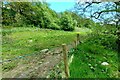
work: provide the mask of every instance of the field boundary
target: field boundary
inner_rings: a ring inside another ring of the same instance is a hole
[[[18,77],[21,78],[25,77],[25,78],[30,76],[27,76],[29,72],[30,73],[34,73],[34,71],[38,73],[39,74],[38,77],[46,77],[47,75],[47,70],[49,73],[49,68],[52,66],[52,67],[59,63],[61,60],[64,61],[64,58],[62,57],[69,57],[67,56],[62,56],[64,55],[63,50],[62,44],[61,46],[53,48],[49,50],[50,49],[44,49],[39,52],[33,53],[28,55],[20,56],[11,60],[9,60],[5,62],[2,63],[7,64],[9,62],[10,62],[14,61],[18,59],[25,60],[22,58],[26,58],[26,57],[35,55],[36,58],[37,57],[38,57],[40,58],[38,59],[36,61],[42,64],[39,65],[36,63],[35,62],[33,66],[31,70],[31,67],[30,70],[22,70],[20,69],[22,68],[18,67],[22,65],[18,65],[17,68],[14,69],[4,73],[3,76],[5,78],[10,78],[10,77],[14,78]],[[68,54],[71,50],[71,49],[76,48],[80,41],[77,41],[81,39],[77,39],[81,37],[78,35],[80,34],[77,34],[77,38],[76,37],[73,43],[72,41],[72,43],[67,45],[64,43],[66,47],[66,49],[65,49]],[[52,58],[59,57],[55,60],[57,60],[57,62],[54,61],[54,59],[50,60],[52,61],[50,62],[49,61],[48,58],[51,58],[54,57]],[[44,59],[42,63],[41,60],[39,60],[40,59]],[[46,71],[45,72],[43,75],[42,71]],[[46,68],[45,70],[43,69],[45,66]],[[36,56],[36,53],[37,54],[39,55]],[[65,76],[66,78],[66,74],[65,72]],[[53,65],[51,65],[52,63],[53,63]],[[64,68],[65,70],[67,69],[65,68]],[[33,75],[31,74],[30,74],[31,76]],[[38,69],[37,71],[35,70]],[[48,64],[47,62],[48,62],[49,62]],[[51,64],[49,64],[49,63],[51,63]],[[65,64],[64,66],[66,66]],[[22,72],[23,71],[25,72]],[[39,71],[41,72],[38,72]],[[9,75],[10,74],[12,75]]]

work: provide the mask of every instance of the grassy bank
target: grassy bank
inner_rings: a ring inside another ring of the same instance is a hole
[[[93,37],[91,38],[93,39],[91,39],[87,41],[86,41],[78,46],[76,51],[75,51],[71,54],[74,54],[74,57],[71,64],[70,65],[70,77],[73,78],[117,78],[118,76],[118,60],[117,51],[110,49],[109,49],[105,46],[101,45],[100,46],[101,42],[104,42],[103,40],[101,41],[100,36],[98,39]],[[97,39],[98,41],[100,43],[97,43]],[[104,36],[105,40],[107,39]],[[108,44],[107,46],[110,47]],[[112,42],[114,42],[113,39]],[[105,62],[106,64],[106,65],[104,64]],[[109,42],[108,40],[107,42]]]

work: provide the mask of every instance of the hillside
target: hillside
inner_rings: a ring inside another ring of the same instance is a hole
[[[0,66],[2,70],[2,77],[6,79],[9,78],[23,78],[27,79],[36,78],[88,78],[120,78],[120,64],[119,66],[120,58],[119,60],[120,54],[120,38],[120,26],[119,22],[120,2],[95,2],[79,3],[75,4],[73,9],[66,10],[62,12],[57,12],[53,10],[47,2],[10,2],[4,1],[6,2],[2,2],[2,27],[1,31],[2,35],[2,59],[0,62]],[[63,1],[62,4],[66,6]]]

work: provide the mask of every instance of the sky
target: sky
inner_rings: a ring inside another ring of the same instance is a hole
[[[49,7],[53,10],[57,12],[63,12],[67,10],[73,9],[75,5],[76,1],[74,0],[75,1],[71,0],[69,1],[47,1],[50,6]],[[100,6],[96,5],[94,5],[93,10],[93,12],[97,10],[97,8],[102,8],[104,11],[105,7],[104,9],[105,6],[101,3],[101,5]],[[105,18],[108,18],[114,16],[109,14],[108,15],[104,15]],[[89,17],[91,15],[88,13],[84,13],[88,16],[85,17]],[[98,20],[94,19],[92,19],[96,22],[100,22]]]
[[[66,10],[69,10],[73,8],[75,4],[75,2],[47,2],[50,4],[50,8],[56,11],[57,12],[62,12]]]

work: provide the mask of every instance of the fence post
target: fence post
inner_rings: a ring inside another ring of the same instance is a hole
[[[77,34],[77,46],[80,42],[80,36],[81,35]]]
[[[66,44],[62,44],[63,50],[63,56],[65,69],[65,75],[67,79],[69,77],[69,73],[68,60],[67,52],[67,48]]]

